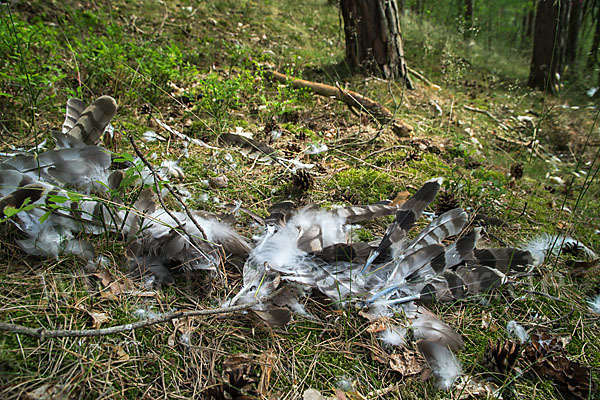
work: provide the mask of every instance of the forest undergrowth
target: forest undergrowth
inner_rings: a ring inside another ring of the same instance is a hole
[[[236,229],[249,239],[260,232],[251,215],[266,216],[269,205],[289,199],[299,206],[314,203],[326,206],[368,204],[413,193],[431,178],[444,177],[443,189],[429,211],[457,205],[479,216],[485,244],[520,247],[544,233],[570,235],[596,252],[600,251],[600,188],[597,177],[600,142],[597,103],[585,95],[586,77],[563,87],[557,97],[526,89],[527,56],[464,41],[458,34],[407,14],[402,23],[408,65],[423,78],[411,75],[416,88],[408,91],[399,83],[349,71],[343,63],[344,41],[337,8],[324,0],[290,1],[116,1],[17,1],[0,3],[0,149],[3,153],[52,147],[51,130],[61,128],[67,99],[78,96],[87,104],[102,95],[114,96],[119,106],[112,137],[104,137],[104,146],[125,162],[135,155],[129,135],[153,165],[176,160],[183,175],[174,180],[190,208],[226,214],[238,205],[252,213],[237,213]],[[506,325],[515,320],[530,335],[545,333],[560,341],[564,358],[590,369],[593,383],[600,377],[600,313],[589,305],[600,293],[600,263],[575,247],[549,257],[542,265],[485,294],[451,303],[433,303],[429,308],[461,334],[466,347],[458,354],[464,373],[449,392],[438,391],[428,378],[426,364],[413,345],[393,351],[377,341],[377,329],[353,308],[337,309],[325,297],[311,296],[304,305],[311,317],[296,314],[287,326],[272,328],[251,312],[184,318],[119,334],[85,338],[38,338],[0,331],[0,397],[39,399],[94,398],[301,398],[310,389],[338,399],[506,398],[559,399],[574,395],[560,365],[543,375],[523,356],[503,382],[490,383],[484,361],[487,342],[502,343],[511,337]],[[109,233],[92,238],[96,252],[108,262],[90,273],[75,255],[46,260],[26,255],[15,242],[23,234],[6,218],[0,226],[0,322],[49,329],[90,329],[131,323],[164,313],[218,307],[242,285],[240,269],[228,264],[218,273],[179,274],[174,285],[156,288],[130,276],[125,265],[123,239]],[[269,79],[269,70],[352,90],[377,101],[415,129],[404,137],[336,100]],[[247,134],[273,148],[283,158],[315,166],[299,174],[288,164],[250,155],[222,139],[228,133]],[[382,236],[390,219],[366,224],[355,232],[363,241]],[[210,145],[186,144],[172,130]],[[577,398],[600,398],[590,390]]]

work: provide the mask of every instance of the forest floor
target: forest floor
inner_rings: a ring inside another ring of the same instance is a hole
[[[186,176],[179,184],[191,193],[187,206],[220,213],[235,202],[264,217],[270,205],[289,198],[298,205],[317,203],[325,206],[372,203],[415,190],[432,177],[444,177],[443,194],[432,207],[452,202],[474,213],[502,219],[504,226],[485,225],[483,239],[487,244],[521,246],[542,233],[570,235],[597,252],[600,248],[600,188],[597,177],[600,140],[597,105],[585,95],[587,77],[565,84],[556,97],[525,88],[529,60],[518,53],[501,53],[462,41],[458,35],[408,16],[402,21],[408,65],[428,80],[411,75],[415,90],[372,76],[351,74],[343,64],[344,42],[337,9],[323,0],[122,1],[91,2],[59,1],[2,2],[1,6],[0,151],[34,147],[62,125],[67,98],[79,97],[89,102],[101,95],[114,96],[120,108],[112,123],[117,134],[104,146],[119,154],[134,154],[126,136],[131,135],[153,163],[177,159]],[[508,340],[507,323],[515,320],[531,334],[543,331],[561,340],[567,360],[591,368],[592,381],[600,378],[600,318],[587,303],[600,293],[599,260],[587,260],[579,249],[551,258],[530,273],[484,295],[452,303],[434,303],[430,309],[461,334],[466,346],[458,354],[464,373],[449,393],[435,389],[413,345],[397,351],[382,347],[372,326],[355,309],[337,309],[318,296],[307,298],[305,307],[316,319],[296,315],[286,327],[270,328],[250,312],[189,318],[118,334],[81,339],[65,338],[41,340],[12,333],[0,332],[0,397],[40,399],[87,398],[205,398],[219,390],[233,392],[233,398],[301,398],[309,388],[338,399],[491,397],[493,386],[487,380],[482,360],[487,343]],[[123,243],[108,235],[95,239],[96,251],[112,261],[107,269],[85,274],[78,258],[38,259],[24,254],[14,241],[21,235],[12,223],[0,225],[0,321],[37,328],[74,329],[105,327],[138,321],[140,310],[155,313],[216,307],[240,287],[240,271],[228,266],[225,277],[201,273],[180,276],[173,286],[150,290],[128,276],[123,264]],[[359,111],[357,116],[341,102],[269,80],[267,70],[356,91],[382,104],[415,129],[402,138]],[[509,377],[495,387],[502,398],[555,399],[569,398],[567,367],[557,366],[543,377],[522,357]],[[316,165],[300,179],[282,164],[257,162],[218,140],[222,133],[245,132],[275,148],[282,157]],[[218,150],[183,144],[157,123],[157,119],[187,136],[204,141]],[[382,235],[389,220],[368,224],[358,232],[363,239]],[[249,239],[258,232],[250,219],[242,214],[236,225]],[[166,141],[144,141],[143,134],[151,129]],[[580,398],[600,398],[591,391]]]

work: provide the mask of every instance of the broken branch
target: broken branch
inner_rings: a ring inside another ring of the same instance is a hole
[[[343,102],[350,107],[354,107],[362,109],[368,112],[374,119],[383,124],[391,124],[392,130],[399,136],[406,136],[413,131],[413,127],[409,124],[395,117],[387,108],[373,100],[358,93],[350,90],[345,90],[341,88],[319,83],[296,78],[292,78],[275,71],[265,71],[267,76],[277,81],[290,84],[296,88],[307,88],[319,95],[327,97],[332,97]]]
[[[258,304],[269,300],[280,294],[286,287],[282,287],[269,295],[259,300],[255,300],[249,303],[234,306],[211,309],[188,311],[178,311],[166,313],[158,317],[134,323],[119,325],[107,328],[95,329],[71,330],[47,330],[44,328],[32,328],[15,324],[0,322],[0,331],[32,336],[40,339],[49,338],[76,337],[95,337],[130,331],[137,329],[167,322],[176,319],[206,315],[225,314],[249,309]]]

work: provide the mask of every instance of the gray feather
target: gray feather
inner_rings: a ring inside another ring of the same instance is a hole
[[[67,100],[65,120],[62,126],[62,133],[66,135],[70,130],[74,128],[83,111],[84,113],[85,105],[80,99],[75,98],[71,98]]]
[[[104,131],[106,127],[117,111],[117,105],[115,100],[109,96],[101,96],[82,112],[74,125],[66,134],[80,140],[84,143],[90,145],[95,145]]]

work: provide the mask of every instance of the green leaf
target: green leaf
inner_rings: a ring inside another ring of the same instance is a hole
[[[40,223],[44,223],[49,217],[51,215],[52,211],[50,211],[52,210],[48,211],[43,215],[39,218]]]
[[[18,213],[18,212],[22,210],[13,207],[7,206],[5,206],[3,211],[6,216],[10,218],[11,217]]]

